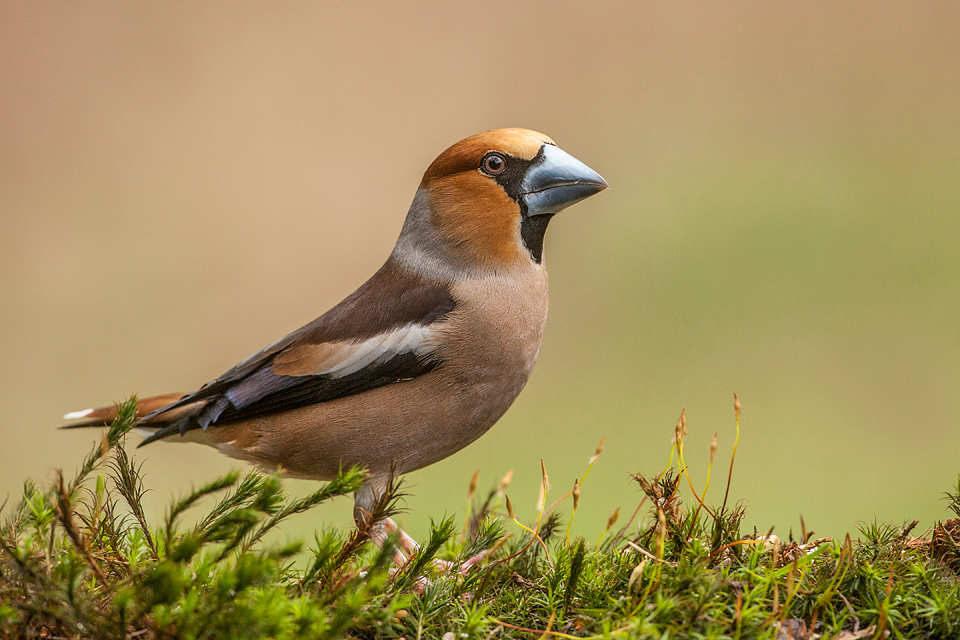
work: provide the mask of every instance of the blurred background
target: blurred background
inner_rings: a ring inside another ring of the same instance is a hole
[[[687,460],[697,485],[705,480],[710,439],[718,431],[719,447],[711,497],[719,503],[734,436],[733,391],[743,400],[742,436],[730,494],[747,502],[746,528],[799,531],[801,514],[818,535],[841,536],[861,522],[946,519],[943,491],[956,488],[960,451],[960,8],[956,3],[821,3],[561,3],[485,4],[143,3],[108,6],[3,2],[0,8],[0,495],[16,497],[26,476],[47,480],[58,466],[72,473],[99,433],[54,430],[64,412],[142,395],[191,390],[329,308],[375,272],[391,249],[423,170],[440,151],[469,134],[506,125],[539,129],[605,176],[613,188],[557,217],[546,238],[551,279],[551,314],[538,368],[514,407],[485,437],[455,456],[408,477],[405,527],[424,536],[430,519],[462,511],[470,476],[480,468],[480,491],[491,489],[508,469],[516,470],[511,495],[521,518],[532,518],[542,457],[558,496],[571,487],[604,434],[607,447],[584,487],[577,527],[594,538],[615,506],[631,512],[641,495],[627,474],[662,470],[681,408],[688,412]],[[241,464],[203,447],[160,444],[136,452],[147,475],[149,508],[160,516],[171,497]],[[308,535],[315,526],[348,524],[351,504],[346,500],[288,526],[287,535]],[[294,493],[307,493],[312,483],[290,482]]]

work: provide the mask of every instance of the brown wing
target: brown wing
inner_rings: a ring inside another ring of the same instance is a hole
[[[192,429],[233,422],[360,393],[383,385],[415,378],[440,364],[431,347],[432,326],[453,309],[454,302],[447,286],[420,278],[389,261],[374,276],[346,299],[321,317],[240,363],[215,380],[175,402],[150,413],[144,419],[153,419],[176,408],[196,403],[197,409],[159,430],[140,445]]]

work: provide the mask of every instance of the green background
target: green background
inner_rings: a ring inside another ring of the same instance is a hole
[[[521,517],[532,518],[542,457],[559,496],[581,472],[601,435],[607,448],[583,489],[579,530],[595,537],[616,505],[632,512],[639,496],[627,473],[662,469],[680,409],[688,415],[688,461],[697,484],[704,481],[710,437],[720,432],[713,500],[719,499],[733,438],[732,392],[743,401],[743,433],[731,494],[748,502],[747,527],[799,530],[799,517],[821,535],[842,535],[858,522],[945,518],[942,492],[955,485],[960,461],[960,7],[955,2],[661,3],[403,3],[320,7],[315,3],[194,3],[46,5],[3,2],[0,19],[0,494],[16,494],[25,476],[49,478],[54,467],[75,468],[97,433],[54,431],[62,413],[125,398],[194,388],[334,305],[376,269],[389,253],[423,170],[440,151],[464,136],[490,128],[516,125],[542,131],[607,178],[612,189],[558,216],[546,238],[551,278],[550,321],[537,370],[513,409],[481,440],[451,458],[409,477],[405,526],[422,536],[431,517],[461,511],[470,475],[480,468],[482,490],[515,468],[512,496]],[[203,447],[159,444],[140,451],[157,516],[172,496],[239,464]],[[350,520],[345,502],[288,526],[289,536]],[[289,483],[301,494],[311,483]]]

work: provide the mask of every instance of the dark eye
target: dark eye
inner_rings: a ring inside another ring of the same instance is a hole
[[[482,170],[489,175],[496,175],[504,171],[506,164],[504,157],[497,153],[491,153],[485,156],[481,164]]]

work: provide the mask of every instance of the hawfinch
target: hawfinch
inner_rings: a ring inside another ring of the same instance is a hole
[[[547,273],[543,261],[544,233],[554,214],[608,187],[602,177],[540,133],[522,129],[498,129],[469,137],[448,148],[426,170],[392,252],[382,267],[351,295],[320,317],[246,359],[194,392],[142,399],[138,405],[138,428],[150,435],[142,442],[197,442],[213,446],[226,455],[299,478],[330,480],[343,468],[358,464],[367,470],[366,482],[355,496],[354,516],[363,521],[395,475],[417,470],[453,454],[481,436],[505,413],[527,382],[540,349],[548,307]],[[66,414],[70,427],[110,424],[116,409],[100,408]]]

